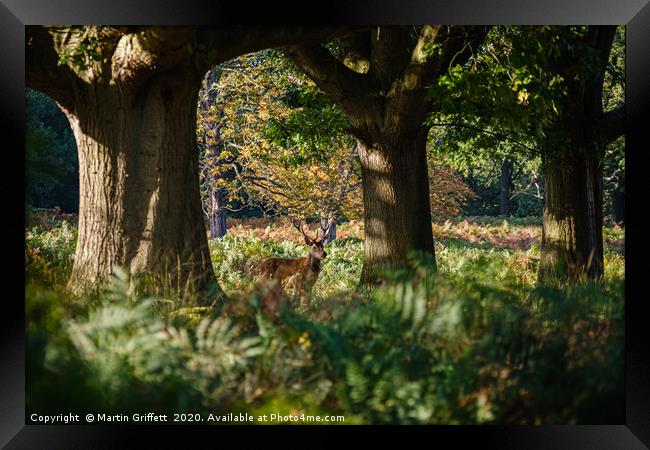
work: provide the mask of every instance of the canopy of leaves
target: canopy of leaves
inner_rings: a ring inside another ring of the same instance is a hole
[[[266,51],[240,57],[222,66],[220,79],[210,88],[215,90],[214,100],[208,107],[200,108],[198,129],[207,147],[219,147],[218,158],[212,157],[210,171],[215,183],[228,191],[231,209],[242,204],[254,204],[262,207],[267,213],[281,212],[300,217],[319,216],[357,218],[362,215],[362,204],[360,171],[354,139],[347,133],[347,120],[343,112],[326,97],[314,84],[278,52]],[[462,206],[472,195],[471,191],[451,167],[432,163],[430,173],[431,208],[436,216],[451,217],[460,214]]]
[[[563,27],[547,26],[498,26],[492,28],[484,44],[464,66],[456,65],[432,87],[429,94],[433,107],[428,123],[433,126],[430,135],[431,150],[440,158],[446,158],[455,168],[467,173],[485,175],[485,167],[492,167],[506,159],[513,161],[517,173],[524,176],[519,181],[516,176],[514,190],[534,197],[540,193],[531,191],[539,177],[541,146],[550,140],[549,129],[567,105],[567,87],[569,83],[584,83],[598,71],[602,70],[595,49],[585,41],[589,28],[582,26]],[[609,111],[621,106],[624,101],[624,27],[619,27],[614,40],[603,88],[603,110]],[[605,153],[604,170],[606,179],[618,179],[624,164],[623,147],[620,143],[609,146]],[[554,142],[553,148],[562,149],[562,142]],[[605,188],[611,191],[613,185]]]
[[[208,136],[208,142],[219,138],[221,147],[219,162],[211,169],[216,182],[228,191],[230,204],[254,204],[262,206],[268,212],[282,212],[302,217],[328,215],[333,218],[342,216],[357,217],[361,214],[360,178],[354,142],[345,131],[347,123],[344,114],[318,90],[313,83],[300,73],[277,52],[265,51],[238,58],[222,66],[222,76],[216,86],[215,102],[199,113],[199,130],[206,130],[209,123],[219,122],[219,136]]]

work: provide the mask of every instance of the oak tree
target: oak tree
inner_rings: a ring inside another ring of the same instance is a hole
[[[382,270],[408,264],[408,254],[414,250],[434,254],[426,154],[428,127],[423,123],[430,108],[425,94],[433,81],[454,66],[464,63],[485,36],[486,27],[436,26],[380,26],[340,40],[328,48],[322,45],[293,45],[286,48],[287,55],[346,113],[349,123],[349,131],[357,140],[362,178],[365,228],[364,259],[361,281],[365,285],[375,282]]]
[[[170,27],[100,26],[51,27],[30,26],[26,28],[26,85],[50,96],[67,115],[77,142],[80,174],[80,210],[78,242],[72,271],[68,286],[73,293],[79,293],[104,281],[116,263],[127,267],[133,275],[152,277],[158,286],[164,280],[182,292],[201,290],[214,281],[199,197],[198,156],[195,133],[197,98],[203,76],[212,66],[244,53],[264,48],[301,42],[317,43],[345,30],[308,27]]]

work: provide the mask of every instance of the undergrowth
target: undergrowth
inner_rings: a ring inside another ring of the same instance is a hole
[[[175,298],[130,295],[128,274],[119,270],[103,292],[72,302],[62,288],[70,268],[76,234],[70,223],[48,229],[33,227],[26,232],[27,410],[55,414],[61,411],[123,413],[151,410],[170,413],[247,412],[251,414],[344,414],[346,423],[428,423],[439,424],[494,423],[619,423],[624,415],[623,347],[624,265],[620,230],[606,231],[606,277],[602,282],[577,284],[562,288],[535,285],[539,250],[535,244],[520,248],[518,241],[532,225],[497,222],[482,225],[467,221],[459,225],[468,229],[461,234],[441,223],[436,243],[437,273],[428,257],[412,254],[413,273],[370,291],[357,291],[364,245],[357,232],[332,242],[308,307],[299,310],[285,304],[277,321],[266,318],[259,306],[264,293],[255,288],[248,274],[254,262],[271,255],[294,257],[306,255],[306,248],[295,239],[263,239],[242,230],[209,243],[217,279],[230,299],[214,306],[189,307]],[[483,239],[467,239],[473,227],[483,227]],[[498,246],[497,239],[513,245]]]

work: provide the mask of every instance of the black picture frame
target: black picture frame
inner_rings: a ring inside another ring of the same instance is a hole
[[[481,448],[580,449],[641,449],[650,447],[650,331],[641,307],[647,299],[643,288],[644,256],[648,254],[643,234],[642,159],[647,144],[645,119],[650,108],[650,6],[646,0],[554,0],[543,3],[538,0],[506,0],[489,2],[480,0],[336,1],[318,5],[267,2],[258,6],[240,2],[173,0],[162,3],[151,0],[0,0],[0,112],[5,130],[3,142],[8,143],[2,156],[16,158],[16,165],[7,161],[5,172],[15,171],[21,161],[24,167],[25,65],[25,26],[40,24],[86,24],[195,25],[292,23],[297,24],[410,24],[433,23],[458,24],[552,24],[562,25],[599,24],[626,25],[626,234],[626,296],[625,315],[626,337],[626,423],[582,426],[445,426],[423,427],[342,427],[370,437],[396,430],[399,442],[417,432],[432,446],[442,438],[452,438],[454,447],[472,442]],[[140,436],[145,436],[149,448],[159,439],[167,449],[179,441],[187,444],[187,436],[207,437],[213,446],[222,446],[225,431],[236,431],[242,445],[252,437],[277,435],[288,427],[257,427],[252,434],[244,427],[206,427],[62,425],[25,425],[25,330],[24,303],[20,300],[24,285],[24,271],[15,263],[25,248],[18,236],[24,235],[24,199],[6,186],[4,200],[16,208],[7,215],[18,218],[5,245],[16,252],[5,257],[14,267],[5,268],[5,283],[17,286],[17,295],[4,293],[0,318],[0,445],[10,448],[126,448]],[[328,427],[318,428],[303,426],[290,428],[291,444],[312,445],[311,431],[318,431],[320,444],[341,442]]]

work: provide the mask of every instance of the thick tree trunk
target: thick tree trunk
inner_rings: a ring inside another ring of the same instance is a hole
[[[429,188],[426,158],[426,131],[422,130],[416,135],[402,133],[386,134],[369,145],[359,140],[359,155],[362,168],[362,177],[365,233],[364,246],[364,263],[361,280],[361,284],[372,284],[377,282],[383,269],[395,269],[407,266],[407,256],[412,251],[421,251],[434,255],[434,249],[429,198]]]
[[[477,48],[485,38],[488,27],[464,27],[426,26],[415,28],[399,26],[372,27],[363,38],[345,41],[343,48],[355,61],[353,70],[322,46],[289,46],[285,51],[322,90],[345,111],[349,121],[351,134],[357,138],[363,185],[365,238],[364,243],[364,264],[360,284],[374,284],[382,279],[382,270],[408,266],[408,255],[412,250],[428,253],[435,258],[432,232],[426,151],[427,128],[423,125],[432,105],[426,98],[428,86],[455,64],[464,64],[471,54],[471,48]],[[437,48],[434,56],[426,49]]]
[[[602,226],[602,180],[599,163],[593,144],[567,150],[573,156],[564,160],[560,163],[546,158],[544,175],[545,185],[545,200],[543,216],[542,247],[539,274],[539,278],[541,282],[566,281],[574,281],[586,277],[597,280],[604,274]]]
[[[511,193],[512,173],[512,163],[507,160],[501,164],[500,183],[500,215],[505,216],[511,216],[511,206],[510,197]]]
[[[195,135],[197,95],[200,84],[191,69],[178,69],[153,76],[143,87],[133,94],[122,88],[98,83],[87,85],[78,93],[73,111],[67,111],[78,146],[80,174],[80,213],[77,248],[69,286],[72,292],[79,294],[104,282],[116,264],[128,268],[136,280],[148,281],[155,291],[167,290],[182,296],[205,289],[214,279],[200,203],[198,168],[198,154]]]
[[[543,218],[542,252],[540,261],[539,278],[540,282],[574,281],[586,278],[599,279],[604,275],[602,224],[603,203],[601,158],[606,144],[624,131],[624,115],[619,112],[607,115],[602,112],[603,99],[602,95],[605,70],[616,30],[615,26],[590,26],[582,43],[592,46],[599,61],[599,70],[582,70],[579,77],[574,75],[575,68],[585,64],[577,59],[568,46],[550,68],[565,77],[567,94],[564,98],[560,115],[552,128],[547,131],[547,141],[542,153],[542,158],[545,181],[545,200]]]
[[[539,274],[539,282],[556,282],[577,281],[585,278],[598,279],[604,275],[602,224],[603,204],[601,162],[604,146],[619,132],[612,125],[622,121],[602,114],[602,94],[605,69],[616,29],[612,26],[591,26],[582,42],[593,47],[600,64],[599,69],[590,71],[583,70],[580,77],[572,75],[572,70],[582,64],[571,51],[563,52],[551,66],[552,70],[564,75],[567,82],[560,115],[551,129],[547,130],[547,141],[542,153],[542,159],[545,182],[545,197],[543,217],[542,246]]]

